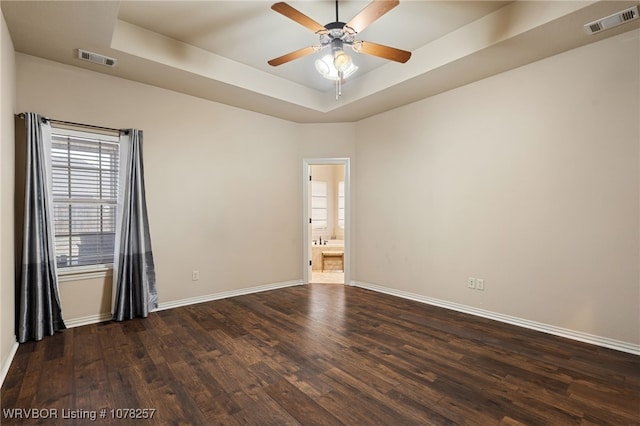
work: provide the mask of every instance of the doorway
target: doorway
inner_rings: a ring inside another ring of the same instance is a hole
[[[325,283],[342,284],[349,283],[350,233],[350,162],[348,158],[327,158],[323,159],[307,159],[303,161],[303,248],[303,283]]]

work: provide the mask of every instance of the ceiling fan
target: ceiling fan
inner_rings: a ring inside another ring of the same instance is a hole
[[[344,53],[344,46],[350,46],[354,51],[402,63],[407,62],[411,56],[411,52],[365,41],[356,40],[356,35],[362,31],[369,25],[399,4],[399,0],[374,0],[347,23],[340,22],[338,16],[338,0],[335,1],[336,14],[336,21],[323,26],[291,6],[283,2],[276,3],[271,6],[273,10],[289,18],[319,35],[320,45],[311,46],[300,49],[268,61],[268,65],[277,66],[314,53],[329,46],[333,55],[333,63],[340,75],[351,63],[350,57]]]

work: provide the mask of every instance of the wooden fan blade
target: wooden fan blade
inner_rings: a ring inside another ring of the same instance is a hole
[[[277,66],[291,61],[299,58],[313,53],[317,51],[317,48],[310,46],[311,47],[306,47],[289,53],[284,55],[277,58],[272,59],[268,61],[268,64],[272,66]]]
[[[369,25],[395,7],[399,4],[399,0],[374,0],[344,26],[356,33],[359,33]]]
[[[353,48],[356,52],[367,54],[402,63],[407,62],[411,56],[411,52],[405,51],[400,49],[364,41],[354,43]]]
[[[309,29],[315,33],[326,31],[325,27],[302,13],[296,9],[284,2],[279,2],[272,5],[271,8],[275,11],[283,15],[304,26]]]

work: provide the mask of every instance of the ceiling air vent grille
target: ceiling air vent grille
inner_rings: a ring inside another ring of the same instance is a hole
[[[78,57],[79,59],[111,67],[115,67],[116,63],[116,59],[112,58],[99,54],[80,49],[78,49]]]
[[[633,8],[626,11],[621,14],[622,21],[625,22],[634,19],[638,17],[638,10],[636,6],[635,11]]]
[[[584,25],[585,31],[589,34],[594,34],[604,30],[606,30],[639,18],[638,6],[635,6],[609,16]]]
[[[600,31],[604,29],[603,28],[602,25],[598,22],[591,24],[589,26],[590,33],[595,33]]]

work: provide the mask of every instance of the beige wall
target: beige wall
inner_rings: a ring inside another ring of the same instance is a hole
[[[349,137],[338,141],[329,141],[311,136],[308,130],[297,124],[161,89],[24,55],[17,54],[17,110],[37,112],[57,119],[117,128],[134,127],[144,130],[145,175],[152,243],[154,250],[160,303],[170,302],[256,286],[302,279],[302,159],[310,157],[349,157],[354,151],[353,124],[312,126],[330,135],[338,129]],[[64,318],[68,320],[99,314],[86,306],[104,307],[105,280],[60,282],[61,300]],[[200,271],[200,281],[191,282],[192,270]]]
[[[12,349],[16,342],[14,324],[15,319],[14,296],[14,215],[13,211],[14,183],[14,111],[16,94],[15,89],[15,57],[13,44],[4,19],[0,11],[0,159],[0,368],[4,368]]]
[[[635,344],[640,343],[639,212],[639,51],[639,30],[577,49],[357,123],[357,216],[358,234],[354,250],[357,254],[355,280]],[[485,279],[485,291],[467,289],[467,276]]]

